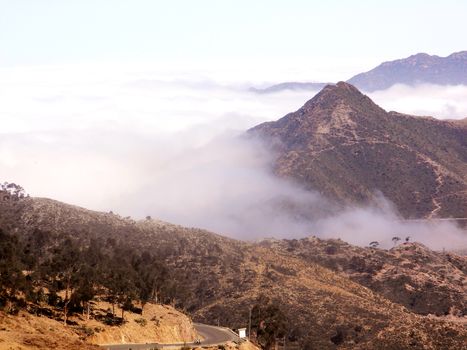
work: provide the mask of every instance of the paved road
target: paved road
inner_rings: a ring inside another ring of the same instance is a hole
[[[225,343],[231,341],[239,341],[240,339],[236,334],[227,328],[211,326],[202,324],[194,324],[195,328],[197,332],[203,339],[200,345],[207,346],[212,346]]]
[[[196,323],[194,325],[197,332],[202,338],[201,344],[187,343],[159,344],[161,343],[132,344],[123,344],[101,345],[102,348],[106,350],[147,350],[152,349],[175,348],[179,348],[183,346],[213,346],[225,343],[231,341],[239,341],[239,337],[227,328],[213,326]]]

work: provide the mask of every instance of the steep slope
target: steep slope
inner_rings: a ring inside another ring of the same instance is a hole
[[[294,179],[308,189],[317,190],[329,197],[343,203],[363,203],[373,200],[375,193],[380,192],[395,204],[402,215],[408,218],[435,217],[467,217],[467,128],[458,124],[434,119],[411,116],[383,110],[350,84],[341,82],[335,85],[329,85],[297,111],[289,114],[275,122],[264,123],[249,130],[249,135],[256,136],[271,143],[277,153],[275,172],[280,176]]]
[[[420,244],[406,242],[388,250],[365,248],[350,245],[340,240],[322,240],[315,237],[310,237],[305,239],[281,240],[269,240],[261,242],[262,246],[288,253],[305,260],[319,264],[348,277],[354,281],[375,291],[392,301],[420,314],[434,314],[438,316],[453,315],[461,318],[467,315],[467,258],[463,256],[458,256],[452,253],[435,252]]]
[[[356,75],[347,81],[352,84],[361,89],[369,92],[386,89],[395,84],[401,84],[414,85],[420,83],[428,83],[442,85],[467,85],[467,51],[461,51],[450,55],[446,57],[441,57],[424,53],[420,53],[406,58],[383,63],[370,71]]]
[[[280,307],[287,318],[287,332],[289,341],[296,341],[303,347],[325,349],[386,349],[411,347],[415,349],[459,349],[467,338],[467,331],[459,324],[416,315],[399,305],[347,278],[306,258],[283,249],[246,243],[222,237],[202,230],[185,228],[153,220],[137,222],[111,214],[93,212],[88,210],[45,199],[26,198],[11,205],[2,202],[0,206],[0,226],[27,236],[36,234],[38,229],[46,231],[57,237],[67,235],[84,244],[89,244],[93,237],[123,240],[130,246],[147,249],[164,258],[170,268],[169,273],[176,288],[173,302],[193,315],[198,320],[237,327],[247,325],[249,309],[264,296]]]
[[[198,336],[190,319],[185,315],[168,306],[150,304],[146,306],[146,314],[128,313],[126,317],[127,323],[118,327],[106,325],[95,318],[87,320],[79,314],[71,318],[71,325],[64,326],[62,322],[52,318],[21,311],[18,316],[9,315],[0,311],[0,350],[21,349],[65,349],[69,350],[80,349],[102,349],[96,344],[114,344],[122,342],[133,343],[145,343],[149,342],[168,343],[177,343],[190,342]],[[95,307],[99,313],[105,314],[111,305],[100,301]]]
[[[83,337],[84,332],[78,333],[73,329],[64,326],[61,322],[45,317],[40,317],[32,315],[26,312],[22,313],[18,316],[12,316],[0,311],[0,350],[12,350],[41,349],[46,350],[50,349],[65,350],[96,350],[101,349],[96,345],[92,345],[85,341]]]

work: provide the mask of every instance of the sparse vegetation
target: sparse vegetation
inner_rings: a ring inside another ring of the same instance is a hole
[[[139,324],[140,326],[145,327],[147,324],[147,320],[143,318],[137,318],[139,319],[135,319],[135,322]]]
[[[250,129],[249,133],[270,142],[276,154],[274,169],[282,177],[291,178],[310,190],[317,191],[339,202],[369,203],[375,199],[375,191],[380,192],[397,207],[397,211],[407,218],[438,217],[464,217],[466,212],[465,205],[467,201],[466,128],[449,122],[385,111],[350,84],[341,82],[325,88],[296,112],[290,113],[277,121],[264,123]]]
[[[397,246],[397,244],[401,239],[400,237],[396,236],[395,235],[392,239],[392,241],[395,247],[396,244]]]
[[[8,313],[16,313],[30,303],[38,305],[44,303],[62,310],[63,321],[66,325],[69,313],[81,312],[89,312],[89,304],[98,295],[108,300],[113,305],[111,314],[106,317],[106,324],[121,324],[124,320],[124,311],[136,311],[133,305],[134,300],[143,305],[149,301],[166,300],[170,293],[166,291],[167,269],[163,260],[147,251],[140,252],[121,241],[96,237],[89,240],[86,244],[70,235],[57,236],[48,231],[35,229],[30,233],[14,230],[7,233],[0,227],[0,307]],[[20,186],[2,185],[8,189],[9,201],[20,201],[26,198],[23,190]],[[116,317],[114,309],[116,303],[122,311],[120,317]],[[171,288],[176,288],[175,284],[171,281]]]
[[[54,251],[69,239],[75,243],[84,261],[77,275],[81,275],[90,264],[99,278],[98,284],[93,273],[89,274],[90,283],[78,282],[71,294],[95,295],[88,301],[82,296],[69,303],[70,317],[86,314],[88,304],[92,313],[96,294],[108,300],[108,313],[103,313],[97,320],[148,331],[160,320],[154,315],[146,315],[152,327],[141,327],[134,320],[152,309],[146,306],[137,311],[134,304],[148,300],[169,302],[192,314],[196,321],[225,325],[235,328],[246,327],[250,309],[258,303],[260,292],[285,316],[286,331],[275,336],[286,336],[287,347],[328,349],[336,346],[331,339],[339,340],[338,329],[343,333],[342,349],[350,348],[358,343],[361,349],[407,345],[411,338],[407,330],[413,330],[416,337],[438,342],[445,340],[448,330],[453,332],[445,349],[458,349],[465,333],[459,325],[416,315],[396,303],[418,312],[444,312],[454,305],[463,305],[458,293],[461,287],[451,274],[463,272],[464,261],[453,255],[438,255],[414,243],[402,244],[390,250],[353,247],[340,240],[322,241],[312,237],[298,240],[270,240],[256,244],[240,242],[196,229],[190,229],[146,219],[136,223],[105,213],[98,213],[44,199],[25,198],[17,202],[1,202],[0,225],[11,239],[1,241],[11,245],[16,239],[18,252],[41,252],[36,254],[16,254],[27,285],[32,286],[33,298],[20,291],[18,301],[12,300],[12,306],[22,309],[21,302],[33,300],[54,304],[62,319],[65,285],[62,271],[54,268]],[[425,277],[434,274],[433,284],[416,284],[418,272]],[[444,279],[447,289],[440,290],[434,279]],[[396,269],[406,269],[407,280],[400,279]],[[124,323],[119,309],[126,304],[124,316],[128,321]],[[408,295],[415,297],[413,305],[406,301]],[[45,308],[37,308],[31,312],[41,314]],[[435,270],[441,264],[448,270]],[[117,316],[111,304],[119,307]],[[263,342],[269,332],[265,330]],[[42,292],[36,287],[42,284]],[[430,265],[431,258],[437,263]],[[50,276],[44,280],[36,278]],[[373,279],[377,274],[381,279]],[[414,290],[404,288],[413,286]]]

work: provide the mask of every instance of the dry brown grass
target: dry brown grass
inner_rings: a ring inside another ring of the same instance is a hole
[[[125,317],[125,323],[121,326],[108,326],[94,319],[87,320],[82,315],[74,315],[68,319],[77,324],[72,326],[64,326],[62,322],[42,316],[40,317],[22,311],[17,317],[0,313],[0,350],[49,349],[77,350],[82,349],[99,349],[95,344],[140,343],[153,342],[162,343],[189,342],[194,340],[197,336],[191,321],[188,317],[169,306],[149,304],[145,306],[143,315],[126,312]],[[100,302],[93,305],[95,314],[106,313],[111,307],[110,303]]]

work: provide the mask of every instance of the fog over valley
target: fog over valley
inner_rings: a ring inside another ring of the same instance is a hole
[[[21,184],[32,196],[47,197],[92,209],[116,213],[138,219],[148,216],[181,225],[204,228],[232,237],[249,240],[267,237],[288,238],[312,235],[325,238],[340,238],[351,243],[364,246],[375,239],[388,248],[394,235],[419,241],[437,249],[466,247],[467,239],[464,231],[449,222],[403,222],[391,203],[381,196],[373,205],[354,207],[332,202],[316,192],[306,191],[297,184],[273,175],[271,165],[275,155],[258,139],[245,137],[244,131],[260,123],[278,119],[299,108],[319,91],[284,91],[261,95],[248,89],[256,84],[238,77],[236,81],[217,81],[206,76],[184,75],[184,79],[154,70],[92,68],[82,65],[65,71],[59,67],[3,68],[0,73],[2,136],[0,140],[0,171],[4,180]],[[369,96],[383,108],[409,114],[428,115],[438,118],[461,119],[467,117],[466,86],[443,87],[434,85],[407,86],[397,85],[387,90],[372,92]]]

